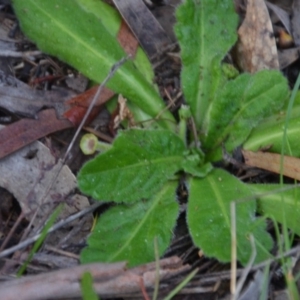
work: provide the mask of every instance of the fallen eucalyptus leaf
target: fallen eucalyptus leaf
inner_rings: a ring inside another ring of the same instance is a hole
[[[0,165],[0,173],[6,176],[0,176],[0,186],[8,190],[17,200],[22,210],[27,216],[28,220],[34,214],[37,208],[39,208],[39,212],[33,224],[38,225],[40,220],[46,217],[52,211],[54,206],[61,202],[65,203],[64,209],[59,218],[64,218],[89,205],[88,199],[84,196],[76,194],[72,196],[72,193],[77,186],[76,178],[67,165],[63,167],[58,175],[58,171],[61,167],[61,161],[57,162],[55,157],[51,153],[49,149],[40,142],[36,141],[12,154],[2,159]],[[51,185],[54,179],[54,185],[46,195],[45,193]]]
[[[244,20],[238,31],[239,39],[236,47],[237,51],[237,58],[238,64],[243,71],[253,73],[265,69],[279,69],[279,65],[276,42],[270,17],[264,0],[248,0],[247,5],[246,15]]]
[[[24,118],[7,126],[0,131],[0,159],[26,146],[39,139],[52,133],[68,128],[72,127],[72,123],[65,119],[57,119],[56,112],[52,109],[48,109],[40,112],[37,120],[33,119],[28,119]]]

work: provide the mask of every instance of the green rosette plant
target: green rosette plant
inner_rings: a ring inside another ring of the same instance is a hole
[[[271,236],[266,232],[264,218],[256,216],[258,211],[267,216],[272,215],[277,221],[282,222],[282,215],[275,212],[286,205],[286,212],[296,216],[285,221],[290,229],[300,231],[293,219],[299,215],[299,205],[294,192],[282,193],[278,196],[258,196],[279,186],[245,184],[225,170],[215,167],[214,163],[223,159],[222,148],[231,153],[236,148],[244,145],[245,149],[256,150],[267,144],[272,144],[275,152],[279,152],[282,140],[284,119],[277,116],[286,105],[290,93],[287,81],[278,70],[266,70],[251,74],[228,76],[228,66],[222,61],[237,39],[236,29],[238,20],[232,0],[223,0],[221,6],[218,0],[185,0],[176,10],[177,23],[175,30],[181,49],[182,69],[181,78],[183,91],[187,106],[181,108],[179,122],[176,127],[174,117],[167,111],[152,82],[150,65],[142,51],[134,61],[128,61],[109,82],[108,87],[126,97],[130,103],[143,112],[134,116],[140,121],[161,116],[154,127],[148,129],[136,128],[120,131],[111,146],[84,165],[78,175],[78,183],[81,191],[97,200],[115,204],[100,216],[93,231],[88,239],[88,246],[81,252],[81,263],[99,261],[109,262],[125,260],[132,266],[154,260],[154,240],[156,240],[159,254],[163,255],[171,240],[179,211],[179,205],[176,194],[179,179],[184,175],[188,193],[187,212],[187,224],[194,243],[209,257],[214,257],[223,262],[231,261],[231,222],[230,203],[251,197],[255,201],[239,201],[236,205],[236,215],[237,259],[245,266],[252,253],[249,235],[253,235],[257,254],[254,262],[259,262],[272,256],[269,252],[273,243]],[[119,15],[102,1],[59,0],[12,0],[23,31],[44,51],[56,56],[70,64],[94,81],[102,82],[111,66],[125,54],[116,41],[116,34],[120,21]],[[296,105],[291,117],[291,146],[298,143],[294,140],[299,132],[298,122],[300,111]],[[198,135],[195,141],[187,136],[187,122],[190,117],[194,119]],[[276,201],[276,211],[270,201],[270,197]],[[299,148],[294,154],[299,156]]]

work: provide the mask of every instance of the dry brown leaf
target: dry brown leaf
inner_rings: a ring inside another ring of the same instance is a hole
[[[135,125],[134,117],[127,105],[127,99],[126,99],[120,94],[118,97],[118,113],[113,120],[113,128],[114,130],[118,128],[121,122],[125,120],[128,120],[129,124],[129,128],[130,127],[136,126]]]
[[[300,46],[296,48],[294,48],[286,49],[278,51],[278,56],[280,65],[280,69],[283,69],[295,62],[299,57]]]
[[[123,19],[118,33],[118,34],[117,38],[120,44],[128,55],[130,55],[132,58],[135,57],[139,44],[137,40],[134,36],[131,30],[125,22]]]
[[[238,31],[239,39],[236,49],[236,59],[239,66],[243,71],[254,73],[260,70],[267,69],[279,69],[279,64],[276,43],[274,34],[268,11],[264,0],[248,0],[246,16]]]
[[[280,174],[281,170],[280,171],[281,161],[281,155],[276,153],[264,152],[260,151],[258,152],[254,152],[246,150],[242,150],[244,157],[246,165],[259,168],[270,171],[275,173]],[[298,158],[288,156],[284,156],[283,161],[282,174],[293,179],[300,180],[300,159]]]
[[[37,225],[40,220],[48,216],[52,211],[54,206],[61,202],[65,203],[63,211],[59,218],[64,218],[74,213],[79,211],[85,207],[89,206],[89,202],[86,197],[78,195],[72,195],[72,193],[77,186],[76,178],[67,165],[64,165],[58,175],[58,171],[61,167],[61,163],[51,154],[50,149],[45,146],[40,142],[35,142],[0,160],[0,174],[4,175],[0,177],[0,186],[9,191],[16,199],[19,203],[22,210],[29,218],[39,206],[40,208],[39,213],[34,224]],[[45,194],[51,185],[54,179],[54,184],[49,192]]]
[[[56,113],[54,109],[48,109],[41,111],[38,115],[38,119],[22,119],[18,121],[7,126],[0,131],[0,159],[25,146],[37,140],[42,137],[49,135],[51,133],[55,132],[72,127],[73,126],[71,122],[65,119],[57,119]]]
[[[296,46],[300,46],[300,2],[299,0],[297,1],[293,1],[292,12],[291,20],[292,34],[294,41]]]
[[[290,13],[279,6],[274,4],[267,1],[266,0],[266,4],[269,9],[274,13],[277,18],[275,19],[273,16],[273,22],[275,21],[276,23],[279,19],[288,33],[291,34],[291,26]],[[275,24],[274,22],[273,24]]]

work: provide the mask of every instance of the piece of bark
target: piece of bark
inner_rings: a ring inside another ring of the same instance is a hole
[[[264,152],[260,151],[254,152],[246,150],[242,150],[246,165],[259,168],[279,174],[281,173],[281,155],[276,153]],[[282,174],[293,179],[300,180],[300,159],[298,158],[287,156],[283,156]]]
[[[32,118],[36,118],[38,112],[45,108],[55,108],[58,116],[62,115],[65,109],[64,102],[75,94],[69,90],[64,89],[60,89],[48,91],[41,91],[32,89],[28,86],[24,87],[25,86],[20,87],[3,85],[4,86],[0,86],[0,107],[5,109],[10,112],[18,115],[27,117]]]
[[[27,276],[20,279],[10,281],[0,284],[1,295],[1,299],[12,300],[16,299],[23,300],[52,299],[56,299],[60,297],[66,297],[75,295],[79,296],[81,295],[80,282],[82,275],[86,272],[90,272],[95,281],[102,283],[107,281],[124,273],[126,264],[124,261],[119,263],[109,264],[98,263],[83,265],[37,275],[35,276]]]
[[[279,65],[275,37],[267,8],[264,0],[248,0],[246,15],[244,20],[238,31],[239,39],[236,48],[236,58],[237,63],[242,70],[247,72],[254,73],[260,70],[267,69],[279,69]]]
[[[153,290],[157,277],[156,263],[152,263],[139,266],[135,268],[126,270],[126,263],[121,262],[110,264],[98,263],[83,265],[67,269],[60,270],[34,276],[29,276],[0,284],[1,299],[11,300],[16,298],[20,300],[43,300],[58,299],[66,297],[81,297],[81,292],[80,281],[83,273],[90,272],[93,278],[93,288],[100,297],[108,297],[110,298],[133,293],[141,294],[142,285],[147,289]],[[165,280],[187,271],[190,269],[190,265],[182,265],[181,260],[177,257],[172,257],[160,260],[158,273],[161,282]]]

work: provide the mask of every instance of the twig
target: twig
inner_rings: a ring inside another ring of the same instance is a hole
[[[78,136],[93,108],[102,91],[102,90],[107,83],[113,76],[118,69],[126,62],[128,58],[126,57],[127,58],[123,58],[115,64],[114,64],[106,78],[104,80],[99,87],[90,104],[87,111],[86,111],[85,115],[76,131],[70,144],[65,154],[63,160],[64,164]]]
[[[96,209],[102,205],[104,205],[104,203],[96,203],[91,206],[73,215],[72,215],[65,219],[60,221],[53,226],[49,229],[48,233],[52,232],[62,227],[80,217]],[[0,252],[0,258],[2,258],[11,254],[18,250],[22,249],[35,242],[41,235],[40,233],[34,236],[29,238],[22,242],[17,245]]]
[[[232,295],[235,295],[236,291],[236,283],[237,275],[236,277],[237,265],[237,255],[236,226],[236,204],[233,200],[230,204],[231,224],[231,273],[230,290]]]
[[[0,57],[13,57],[17,58],[21,57],[36,56],[42,55],[42,52],[40,51],[31,51],[21,52],[6,50],[0,50]]]
[[[128,58],[122,58],[122,59],[112,66],[112,67],[109,73],[99,87],[90,104],[85,114],[70,143],[62,160],[58,162],[60,163],[60,165],[57,171],[53,173],[53,177],[51,181],[51,183],[42,195],[40,203],[43,204],[44,200],[52,188],[58,176],[62,170],[67,160],[69,154],[78,136],[86,121],[94,106],[102,91],[104,87],[107,83],[113,76],[118,69],[120,67],[124,64],[127,59]],[[32,218],[30,223],[32,224],[37,215],[40,208],[40,205],[35,212],[33,217]]]
[[[86,126],[82,128],[88,132],[92,133],[98,137],[99,138],[105,141],[105,142],[112,143],[114,139],[109,136],[99,131],[87,126]]]
[[[244,283],[249,273],[250,272],[254,262],[257,254],[254,237],[253,234],[249,234],[251,235],[249,236],[252,250],[250,258],[246,266],[243,270],[242,274],[238,282],[235,292],[232,296],[232,298],[233,300],[237,300],[242,289]]]
[[[14,223],[13,227],[10,230],[8,234],[4,240],[0,248],[0,254],[1,252],[5,247],[14,233],[16,229],[19,225],[22,220],[23,220],[24,216],[24,212],[21,212],[21,213],[17,219]]]
[[[150,299],[145,288],[144,282],[142,277],[140,277],[139,283],[143,297],[144,297],[144,300],[150,300]]]
[[[0,284],[1,295],[1,299],[12,300],[17,298],[20,300],[41,300],[58,299],[69,297],[73,298],[80,297],[81,293],[80,282],[83,273],[88,272],[93,276],[93,286],[98,295],[111,298],[113,296],[126,295],[134,293],[140,295],[141,291],[141,283],[145,296],[147,289],[152,290],[156,276],[155,263],[150,263],[126,270],[126,262],[121,262],[112,264],[96,263],[78,266],[67,269],[64,269],[32,276],[27,276],[20,279],[13,280]],[[160,277],[167,280],[186,272],[191,268],[187,265],[182,265],[182,261],[176,256],[160,260]]]
[[[45,250],[51,251],[55,253],[57,253],[64,256],[78,260],[79,260],[79,255],[77,255],[73,253],[69,252],[53,247],[54,246],[45,245]]]

